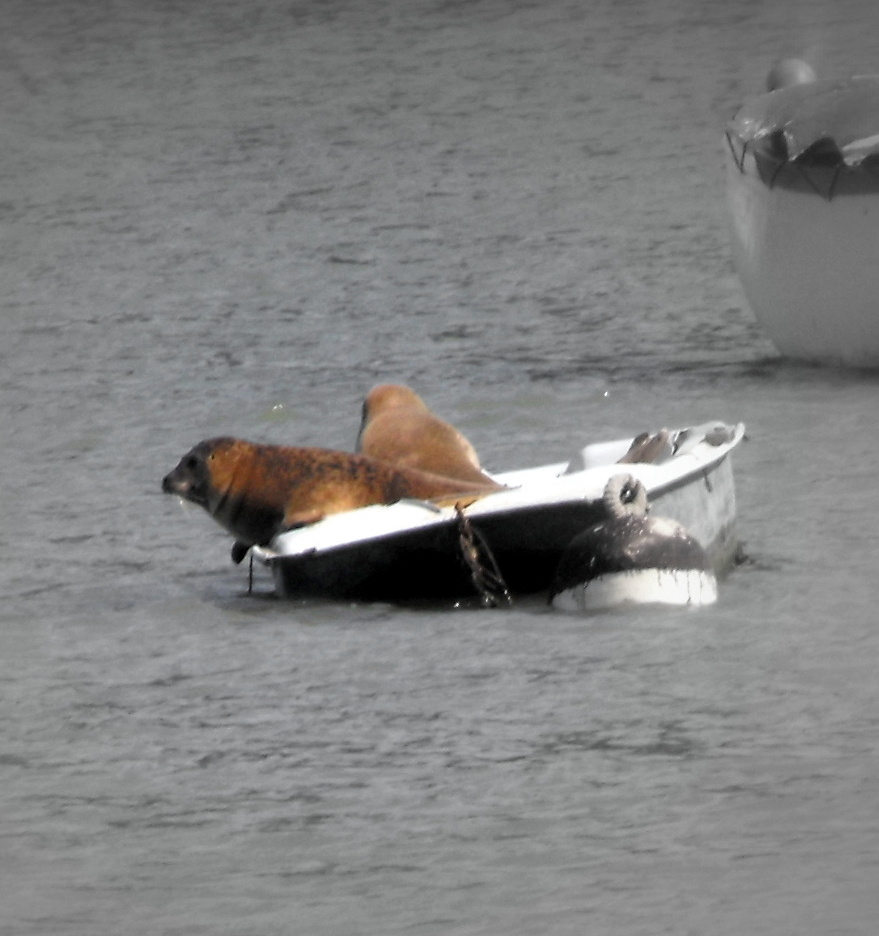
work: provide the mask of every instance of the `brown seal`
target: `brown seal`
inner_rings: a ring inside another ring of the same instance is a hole
[[[384,384],[373,388],[364,400],[362,420],[357,441],[357,450],[363,454],[404,467],[417,469],[481,484],[493,485],[497,489],[503,488],[481,469],[478,457],[472,445],[459,430],[435,415],[412,389],[404,385]]]
[[[267,544],[278,532],[318,521],[327,515],[375,504],[388,504],[407,498],[430,500],[442,506],[457,504],[463,506],[497,489],[497,485],[480,484],[389,464],[365,456],[318,448],[303,448],[258,444],[235,438],[225,437],[204,440],[190,450],[163,480],[162,490],[204,507],[211,516],[238,539],[232,557],[243,556],[242,547]]]

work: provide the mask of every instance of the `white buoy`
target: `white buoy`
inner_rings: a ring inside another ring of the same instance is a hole
[[[561,558],[549,596],[552,607],[566,611],[589,611],[606,609],[625,604],[662,604],[700,606],[714,603],[717,598],[716,578],[704,548],[682,525],[671,519],[649,517],[646,490],[631,474],[611,477],[606,486],[603,500],[608,516],[574,538]]]

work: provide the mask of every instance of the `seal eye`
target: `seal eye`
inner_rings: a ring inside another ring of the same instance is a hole
[[[191,455],[186,458],[184,462],[184,466],[186,470],[194,472],[198,470],[200,466],[200,461],[195,455]]]

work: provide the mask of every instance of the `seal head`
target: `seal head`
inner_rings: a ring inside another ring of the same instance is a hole
[[[277,476],[273,479],[270,470],[257,485],[253,469],[255,465],[242,442],[229,436],[202,441],[190,450],[162,481],[162,490],[202,507],[219,523],[246,545],[267,543],[283,524],[286,498]]]

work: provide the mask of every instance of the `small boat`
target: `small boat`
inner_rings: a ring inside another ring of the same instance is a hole
[[[879,267],[879,75],[855,77],[840,81],[814,80],[808,75],[791,84],[746,99],[726,128],[727,202],[731,221],[734,263],[752,311],[782,355],[801,361],[867,368],[879,367],[879,310],[876,298],[876,271]]]
[[[602,499],[610,477],[628,473],[645,487],[653,513],[679,521],[701,543],[719,573],[732,567],[737,547],[735,535],[735,495],[730,454],[743,438],[744,426],[714,422],[670,432],[664,450],[652,462],[619,464],[632,445],[631,438],[587,445],[572,460],[494,475],[507,489],[486,495],[460,510],[420,501],[403,501],[390,505],[374,505],[329,516],[313,524],[282,533],[267,546],[252,548],[253,557],[270,568],[278,595],[286,597],[321,596],[377,600],[480,597],[487,605],[492,597],[547,592],[563,552],[576,536],[606,515]]]

